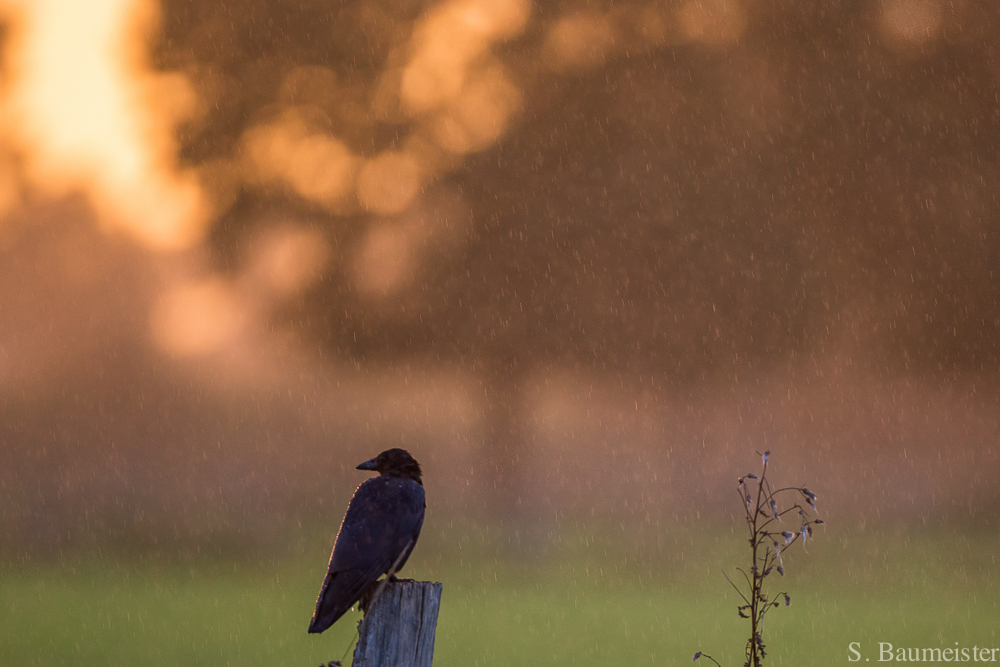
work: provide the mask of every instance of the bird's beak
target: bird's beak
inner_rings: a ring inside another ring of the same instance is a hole
[[[356,469],[359,470],[378,471],[376,460],[374,458],[357,465]]]

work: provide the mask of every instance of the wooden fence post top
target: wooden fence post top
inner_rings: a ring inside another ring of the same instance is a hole
[[[353,667],[432,667],[436,627],[443,584],[410,580],[388,581],[366,611],[359,629],[359,639],[354,654]]]

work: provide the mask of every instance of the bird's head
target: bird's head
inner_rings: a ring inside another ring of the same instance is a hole
[[[420,465],[407,451],[399,448],[393,448],[384,451],[374,458],[357,465],[358,470],[378,471],[383,476],[407,478],[411,479],[422,485]]]

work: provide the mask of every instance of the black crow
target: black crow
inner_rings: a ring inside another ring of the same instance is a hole
[[[337,535],[331,556],[328,571],[321,588],[308,632],[321,633],[332,625],[368,591],[381,575],[386,574],[391,578],[401,569],[412,551],[421,530],[425,511],[425,497],[419,464],[404,449],[395,448],[384,451],[374,458],[358,465],[356,469],[378,471],[380,475],[365,481],[355,491]]]

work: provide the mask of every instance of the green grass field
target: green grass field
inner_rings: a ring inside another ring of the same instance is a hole
[[[511,547],[501,549],[477,531],[451,531],[446,527],[427,534],[407,568],[409,576],[445,582],[435,655],[435,665],[688,665],[696,650],[707,651],[725,665],[741,665],[747,629],[736,613],[735,593],[720,573],[723,566],[732,576],[744,555],[740,536],[728,530],[672,530],[673,539],[652,555],[608,531],[600,538],[566,537],[526,555]],[[9,667],[119,665],[313,666],[342,656],[351,644],[358,613],[318,637],[305,634],[329,546],[327,538],[304,541],[295,555],[236,561],[145,557],[126,561],[83,557],[40,564],[12,562],[0,569],[0,664]],[[903,531],[892,534],[870,529],[821,534],[804,554],[799,548],[787,561],[787,577],[770,579],[771,591],[788,590],[793,605],[774,610],[764,631],[771,665],[847,665],[849,642],[861,642],[862,657],[878,662],[878,642],[917,647],[1000,646],[1000,538],[994,535],[970,537],[964,531]]]

